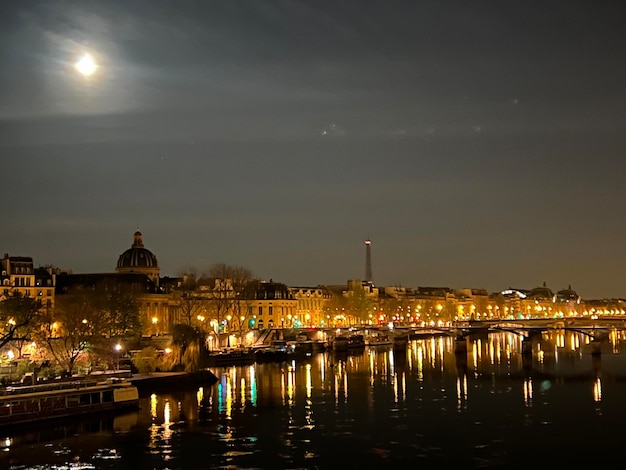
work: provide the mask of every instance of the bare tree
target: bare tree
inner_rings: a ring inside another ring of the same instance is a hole
[[[134,295],[130,293],[121,291],[117,289],[111,290],[95,290],[88,300],[91,305],[91,307],[100,313],[99,320],[100,334],[108,338],[135,336],[140,336],[142,329],[140,318],[139,306]]]
[[[206,297],[200,290],[200,286],[199,281],[202,277],[195,268],[189,267],[181,272],[182,281],[175,291],[179,298],[180,318],[180,323],[191,327],[196,321],[197,317],[204,312],[206,303]]]
[[[36,333],[37,342],[46,348],[57,364],[62,369],[66,375],[71,375],[76,367],[76,363],[80,356],[87,351],[92,341],[99,338],[95,334],[101,324],[100,313],[93,309],[86,295],[73,295],[65,297],[61,297],[56,301],[54,309],[45,314],[41,329]]]
[[[332,293],[332,297],[324,305],[323,310],[326,315],[330,317],[331,325],[334,326],[342,325],[344,323],[345,317],[348,314],[349,304],[348,298],[340,293]]]
[[[139,335],[141,331],[141,324],[139,318],[139,308],[132,294],[110,289],[96,288],[96,289],[81,290],[57,297],[54,308],[41,316],[40,328],[33,335],[39,344],[44,347],[63,371],[69,375],[73,373],[79,358],[87,353],[94,354],[99,357],[107,357],[111,355],[111,339]]]
[[[238,318],[241,314],[242,308],[247,308],[246,300],[244,299],[243,292],[246,286],[253,278],[252,272],[246,268],[228,265],[224,263],[216,263],[209,270],[209,278],[213,281],[209,299],[211,310],[215,317],[217,330],[218,335],[222,329],[223,323],[229,314]]]
[[[367,322],[369,319],[369,314],[373,311],[374,301],[371,296],[370,297],[362,286],[356,286],[355,288],[351,289],[346,293],[347,303],[346,313],[350,316],[350,323],[356,323]]]
[[[10,296],[0,302],[0,348],[13,340],[28,340],[32,331],[37,328],[39,319],[42,314],[42,304],[40,300],[25,296],[18,292],[13,292]]]

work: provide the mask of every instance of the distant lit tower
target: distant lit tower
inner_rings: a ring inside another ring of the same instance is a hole
[[[364,243],[366,247],[366,251],[365,274],[365,281],[369,283],[373,283],[372,275],[371,254],[371,240],[367,239],[364,242]]]

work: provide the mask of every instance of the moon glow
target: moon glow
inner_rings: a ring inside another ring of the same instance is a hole
[[[97,64],[93,58],[90,54],[84,54],[75,64],[76,70],[82,75],[86,77],[90,76],[94,73],[97,68]]]

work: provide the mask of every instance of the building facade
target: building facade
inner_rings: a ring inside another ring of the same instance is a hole
[[[326,306],[332,297],[330,290],[326,286],[306,287],[294,287],[288,288],[296,302],[295,314],[288,319],[287,326],[292,327],[329,326],[330,322],[328,318]]]
[[[4,298],[8,297],[14,293],[18,293],[27,297],[36,297],[36,291],[35,271],[32,257],[16,256],[10,256],[5,252],[1,262],[0,281],[2,285],[2,289],[0,295]]]
[[[144,336],[169,334],[173,325],[180,323],[210,327],[215,331],[262,329],[275,327],[331,327],[358,324],[380,324],[392,322],[407,324],[432,324],[463,320],[537,318],[618,315],[626,314],[623,299],[584,300],[570,287],[555,291],[544,284],[531,289],[510,288],[489,294],[485,289],[420,286],[413,288],[400,286],[378,287],[370,280],[349,280],[343,285],[291,286],[273,281],[253,280],[246,288],[229,286],[229,279],[209,279],[209,283],[199,282],[189,290],[183,278],[161,277],[158,259],[144,244],[143,234],[137,230],[133,235],[131,246],[119,255],[113,272],[103,273],[75,274],[48,266],[35,268],[32,257],[4,255],[1,261],[0,278],[0,301],[15,293],[40,299],[44,308],[53,308],[56,295],[68,295],[77,290],[102,286],[131,292],[138,302]],[[230,307],[215,316],[216,305],[222,298]],[[192,301],[196,303],[193,311],[184,304]]]
[[[283,328],[293,324],[297,314],[298,301],[294,296],[292,292],[285,284],[276,282],[271,279],[267,281],[257,280],[250,282],[244,294],[248,309],[247,316],[249,325],[256,329],[275,328]]]

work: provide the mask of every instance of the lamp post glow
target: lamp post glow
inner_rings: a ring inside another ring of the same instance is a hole
[[[239,325],[239,337],[240,345],[243,346],[243,329],[244,325],[245,317],[244,315],[241,315],[239,319],[240,320]]]
[[[115,345],[116,357],[116,370],[120,371],[119,370],[120,353],[122,349],[121,343],[120,345],[119,343]]]

